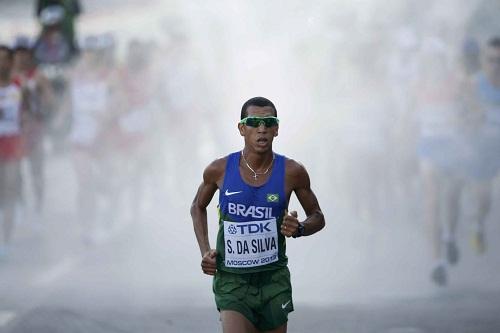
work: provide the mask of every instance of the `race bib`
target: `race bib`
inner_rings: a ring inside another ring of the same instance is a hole
[[[224,221],[225,257],[225,267],[241,268],[261,266],[278,261],[278,244],[277,227],[276,218],[267,220],[243,222],[234,222]]]

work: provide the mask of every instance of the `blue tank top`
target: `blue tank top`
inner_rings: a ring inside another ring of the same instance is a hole
[[[252,186],[244,182],[240,174],[239,167],[241,152],[236,152],[229,155],[227,160],[223,185],[219,192],[219,227],[217,239],[217,269],[237,273],[249,273],[277,269],[287,265],[285,237],[280,233],[280,228],[288,201],[285,195],[285,156],[276,154],[269,178],[266,183],[260,186]]]
[[[493,86],[488,80],[484,74],[480,74],[478,78],[477,85],[478,93],[481,104],[485,113],[485,127],[494,127],[498,130],[500,130],[500,88]]]

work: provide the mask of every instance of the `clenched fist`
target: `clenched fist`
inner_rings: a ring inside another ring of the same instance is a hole
[[[215,275],[216,269],[216,259],[217,253],[215,249],[211,249],[204,254],[202,258],[201,265],[203,272],[208,275]]]
[[[291,211],[293,212],[288,213],[288,211],[285,211],[285,215],[283,219],[283,221],[281,225],[281,234],[285,236],[286,237],[292,237],[297,231],[299,226],[299,222],[297,218],[298,216],[296,211]]]

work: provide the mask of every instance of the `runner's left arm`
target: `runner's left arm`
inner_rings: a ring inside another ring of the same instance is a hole
[[[310,179],[307,171],[303,165],[294,161],[289,161],[290,165],[288,178],[291,185],[291,189],[294,191],[300,203],[306,214],[306,218],[304,221],[300,222],[297,217],[297,212],[293,211],[289,213],[286,212],[281,228],[281,232],[285,237],[290,237],[296,234],[300,223],[304,224],[304,231],[303,236],[309,236],[321,230],[325,225],[325,220],[316,196],[310,186]]]

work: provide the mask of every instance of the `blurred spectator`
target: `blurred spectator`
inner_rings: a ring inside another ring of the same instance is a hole
[[[38,62],[44,64],[60,64],[69,61],[73,53],[71,43],[69,42],[62,29],[62,25],[64,18],[65,12],[62,6],[58,5],[52,5],[43,9],[40,17],[40,21],[42,25],[42,29],[34,47],[35,57]]]
[[[76,46],[75,42],[76,38],[75,27],[75,19],[81,12],[81,8],[79,0],[38,0],[36,6],[36,14],[39,19],[42,19],[43,10],[51,6],[61,6],[64,10],[64,15],[61,24],[62,31],[65,38],[69,45],[72,54],[76,51]]]

